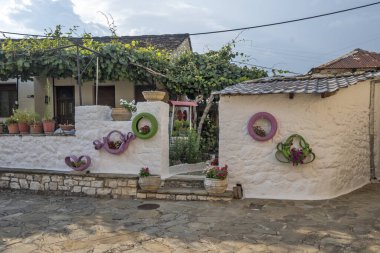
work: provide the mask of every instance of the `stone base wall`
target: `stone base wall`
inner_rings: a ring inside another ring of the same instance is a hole
[[[46,193],[58,195],[68,195],[91,196],[99,197],[124,198],[135,198],[137,194],[138,179],[137,175],[101,174],[91,174],[75,172],[40,171],[23,170],[0,170],[0,189],[8,189],[32,191],[40,193]]]

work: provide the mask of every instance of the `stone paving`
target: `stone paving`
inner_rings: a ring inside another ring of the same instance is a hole
[[[45,196],[5,191],[0,191],[0,252],[159,252],[313,252],[380,252],[380,184],[370,184],[355,192],[332,200],[318,201],[286,201],[249,199],[226,202],[184,201],[155,201],[108,199],[99,199],[88,197]],[[160,207],[154,210],[141,210],[136,207],[145,203],[158,203]]]

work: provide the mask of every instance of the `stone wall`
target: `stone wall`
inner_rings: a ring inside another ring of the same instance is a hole
[[[137,193],[137,185],[138,177],[135,175],[99,174],[92,174],[67,172],[45,171],[15,170],[4,170],[0,170],[0,188],[4,189],[8,189],[32,191],[41,193],[46,192],[50,194],[65,195],[74,195],[104,197],[121,198],[119,197],[135,198]]]
[[[37,169],[61,171],[72,171],[64,162],[65,157],[71,155],[79,156],[82,155],[88,155],[92,158],[92,163],[88,170],[93,173],[137,174],[142,166],[151,168],[152,173],[159,174],[164,177],[168,174],[169,158],[168,120],[169,108],[168,104],[161,102],[144,102],[137,105],[137,111],[134,116],[141,112],[148,112],[154,115],[158,122],[158,130],[156,135],[149,139],[143,140],[137,138],[130,143],[128,149],[123,153],[119,155],[113,155],[108,153],[104,150],[94,150],[93,140],[101,139],[113,130],[118,130],[124,133],[132,132],[132,121],[111,121],[111,109],[106,106],[79,106],[75,108],[76,112],[76,136],[66,136],[0,135],[0,167],[7,168]]]
[[[258,198],[293,199],[324,199],[331,198],[344,194],[361,187],[370,182],[369,149],[369,108],[370,86],[368,81],[340,90],[334,95],[323,99],[317,94],[296,94],[293,100],[286,94],[277,94],[242,96],[222,96],[219,107],[220,125],[219,156],[221,165],[225,163],[229,165],[229,189],[238,183],[242,184],[245,197]],[[275,159],[276,145],[295,133],[302,135],[310,145],[316,155],[315,161],[309,164],[297,166],[281,163]],[[261,111],[271,113],[278,121],[278,130],[273,139],[265,142],[259,142],[252,139],[247,130],[247,124],[251,116]],[[376,103],[374,108],[377,113],[380,109],[380,104]],[[376,148],[375,153],[380,152]]]

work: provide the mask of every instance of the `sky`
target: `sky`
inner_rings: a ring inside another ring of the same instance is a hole
[[[59,24],[67,30],[74,25],[79,27],[77,31],[79,37],[84,31],[98,36],[110,35],[104,14],[111,15],[117,28],[117,35],[134,35],[192,33],[251,26],[305,17],[344,9],[375,2],[374,0],[217,0],[85,0],[0,0],[1,11],[0,20],[0,30],[5,31],[39,34],[43,34],[45,29],[52,28]],[[372,51],[380,52],[380,4],[370,7],[336,15],[295,23],[238,32],[234,32],[210,35],[191,36],[193,50],[200,53],[216,49],[233,40],[237,41],[235,50],[247,54],[250,64],[291,71],[297,73],[305,73],[314,67],[336,58],[356,48]]]

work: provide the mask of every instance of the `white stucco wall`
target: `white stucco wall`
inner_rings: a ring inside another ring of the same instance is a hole
[[[220,164],[229,164],[229,189],[238,183],[242,184],[245,197],[256,198],[297,199],[328,199],[344,194],[361,187],[369,182],[370,175],[369,158],[369,96],[370,92],[369,81],[360,83],[351,87],[339,90],[337,94],[323,99],[319,95],[305,94],[296,94],[294,99],[289,99],[287,94],[277,94],[242,96],[221,96],[219,111],[220,121],[220,133],[219,148]],[[302,135],[310,145],[316,155],[315,161],[309,164],[298,166],[278,162],[275,158],[276,146],[279,142],[285,141],[287,137],[295,133]],[[276,117],[278,124],[278,131],[272,140],[265,142],[257,142],[250,137],[247,130],[247,123],[252,115],[260,111],[268,112]],[[379,111],[380,104],[377,102],[375,110]]]
[[[141,112],[148,112],[154,115],[157,119],[159,125],[157,134],[150,139],[145,140],[139,139],[133,140],[126,151],[120,155],[112,155],[102,149],[98,151],[94,149],[93,141],[97,139],[101,139],[113,130],[118,130],[124,133],[132,132],[131,127],[132,121],[111,121],[111,109],[106,106],[82,106],[76,107],[76,136],[0,136],[0,167],[11,168],[40,169],[67,171],[72,170],[64,164],[64,158],[69,155],[89,155],[92,160],[92,164],[89,170],[95,173],[108,173],[137,174],[142,166],[148,166],[153,173],[160,174],[164,176],[168,174],[169,162],[168,120],[169,108],[168,104],[161,102],[144,102],[137,105],[138,109],[134,116]]]

